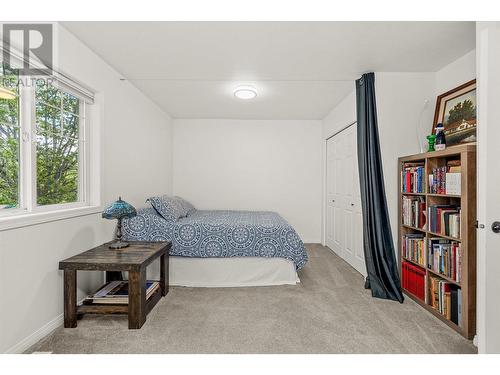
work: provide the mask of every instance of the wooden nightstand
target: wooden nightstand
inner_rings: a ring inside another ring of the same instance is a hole
[[[64,271],[64,328],[73,328],[77,326],[77,314],[94,313],[119,313],[128,314],[128,323],[129,329],[140,329],[146,320],[146,316],[161,298],[168,293],[168,275],[170,242],[131,242],[129,247],[114,250],[109,248],[109,242],[60,262],[58,268]],[[129,305],[107,304],[85,304],[77,306],[76,295],[76,280],[77,270],[94,271],[128,271],[129,279]],[[146,268],[152,262],[160,256],[160,288],[146,300]]]

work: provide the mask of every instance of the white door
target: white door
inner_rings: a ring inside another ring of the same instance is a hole
[[[363,239],[363,226],[361,200],[360,194],[359,175],[357,152],[357,127],[354,125],[347,129],[346,138],[346,147],[347,145],[345,165],[347,170],[346,179],[346,204],[345,209],[349,214],[349,220],[347,224],[351,229],[345,233],[350,238],[345,242],[349,244],[349,258],[348,262],[360,273],[366,276],[366,267],[364,258]]]
[[[500,305],[500,233],[494,232],[492,226],[494,222],[500,222],[500,169],[498,165],[499,155],[498,148],[500,137],[500,71],[500,22],[478,22],[476,28],[477,64],[478,148],[477,160],[478,172],[478,189],[477,194],[478,222],[485,226],[477,231],[478,238],[477,249],[477,322],[478,348],[480,353],[500,353],[500,321],[499,317]]]
[[[357,157],[357,149],[356,126],[352,125],[327,141],[327,205],[326,241],[327,245],[362,274],[366,276],[363,248],[362,218]]]
[[[341,257],[342,249],[341,235],[342,231],[341,208],[340,201],[342,186],[341,172],[342,164],[339,139],[334,137],[329,139],[327,142],[327,203],[326,208],[327,212],[326,239],[327,246],[333,250]]]

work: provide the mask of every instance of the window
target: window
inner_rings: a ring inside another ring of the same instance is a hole
[[[89,150],[87,113],[92,102],[84,95],[79,95],[79,91],[59,80],[45,77],[19,77],[17,71],[3,64],[0,73],[0,88],[4,94],[0,99],[0,225],[2,218],[11,216],[38,213],[90,206]]]
[[[10,91],[14,95],[13,99],[0,97],[0,209],[4,209],[19,208],[20,202],[20,185],[19,181],[20,169],[20,134],[19,111],[19,104],[18,75],[17,71],[2,65],[0,73],[0,86]]]
[[[36,119],[36,169],[37,205],[46,205],[77,202],[83,200],[80,182],[82,178],[79,167],[80,163],[79,157],[80,153],[80,100],[74,96],[49,85],[42,80],[37,82],[35,93]]]

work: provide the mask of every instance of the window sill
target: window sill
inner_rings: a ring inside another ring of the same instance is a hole
[[[35,225],[61,220],[94,214],[102,212],[102,206],[85,206],[74,208],[60,209],[52,211],[32,213],[26,213],[10,216],[0,217],[0,231],[3,231],[18,228]]]

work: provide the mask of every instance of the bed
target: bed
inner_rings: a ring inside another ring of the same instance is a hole
[[[308,258],[303,242],[290,224],[278,214],[274,212],[204,210],[192,210],[187,216],[172,220],[167,220],[153,207],[138,209],[137,216],[122,221],[123,240],[134,241],[163,241],[167,240],[172,241],[170,271],[170,281],[172,285],[199,286],[242,286],[296,284],[299,280],[296,272],[306,264]]]

